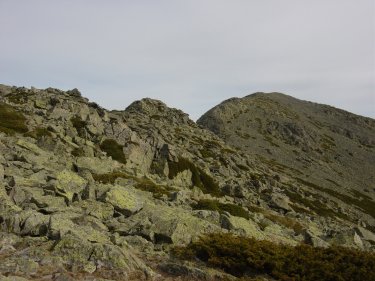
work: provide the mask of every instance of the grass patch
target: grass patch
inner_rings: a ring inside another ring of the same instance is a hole
[[[134,187],[141,190],[145,191],[150,192],[153,194],[154,198],[160,198],[164,196],[165,195],[170,196],[172,191],[175,191],[171,188],[169,188],[166,186],[158,185],[154,183],[154,182],[147,178],[139,178],[120,172],[112,172],[114,173],[100,174],[93,174],[93,177],[95,181],[100,182],[106,184],[114,184],[117,178],[131,179],[135,181],[135,183]]]
[[[327,208],[326,204],[321,203],[319,200],[310,200],[306,198],[303,197],[295,191],[284,190],[285,194],[294,202],[299,204],[309,209],[314,212],[319,216],[335,218],[337,217],[350,221],[350,218],[345,214],[339,212],[335,212],[334,210]],[[293,209],[296,211],[300,211],[304,212],[308,214],[312,213],[307,210],[302,209],[304,208],[300,208],[294,204]],[[317,195],[312,195],[315,196]]]
[[[14,107],[4,103],[0,102],[0,131],[5,133],[9,135],[13,135],[16,133],[25,133],[29,130],[28,129],[25,123],[26,119],[22,113],[17,111]]]
[[[107,155],[113,157],[111,158],[121,163],[126,164],[126,160],[125,156],[123,152],[123,147],[114,140],[112,139],[106,139],[100,144],[100,148],[105,152],[107,153]]]
[[[197,204],[193,204],[192,207],[195,210],[208,210],[217,211],[220,213],[227,212],[234,216],[241,217],[246,218],[244,219],[249,219],[249,214],[245,209],[240,206],[234,204],[228,203],[222,203],[216,200],[210,200],[206,199],[208,200],[199,200]]]
[[[294,247],[292,246],[276,244],[268,241],[258,241],[252,238],[239,237],[229,234],[220,233],[207,235],[192,243],[185,247],[175,247],[172,251],[172,256],[186,260],[192,260],[199,259],[208,266],[221,269],[228,273],[238,277],[243,277],[266,274],[277,280],[286,281],[319,281],[323,280],[338,281],[350,280],[352,281],[375,280],[375,253],[334,246],[327,248],[315,248],[311,246],[303,244]]]
[[[198,187],[204,192],[202,193],[210,194],[217,197],[222,195],[218,185],[211,176],[210,176],[201,169],[197,167],[190,161],[184,158],[179,158],[179,162],[168,162],[169,170],[169,178],[172,179],[176,177],[179,173],[189,169],[192,173],[192,178],[191,178],[193,185]]]
[[[305,227],[297,221],[287,217],[268,213],[263,213],[265,217],[274,222],[278,224],[282,225],[287,228],[292,229],[293,229],[296,234],[300,234],[304,232]]]

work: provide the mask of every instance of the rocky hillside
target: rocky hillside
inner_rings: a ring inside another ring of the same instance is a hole
[[[257,93],[243,98],[235,98],[227,100],[210,110],[198,120],[198,124],[212,131],[223,139],[229,144],[246,154],[267,164],[269,168],[283,176],[289,176],[288,180],[284,183],[283,191],[289,198],[295,207],[306,207],[315,202],[310,199],[318,201],[330,209],[323,211],[330,215],[339,216],[343,219],[358,223],[374,231],[375,205],[375,120],[355,115],[345,111],[328,106],[299,100],[281,93]],[[304,211],[312,211],[311,208]]]
[[[374,190],[370,183],[374,175],[374,121],[329,108],[311,104],[310,113],[295,112],[293,106],[280,105],[276,98],[300,102],[287,97],[256,95],[258,105],[239,100],[228,101],[208,113],[200,120],[200,124],[212,129],[214,133],[196,124],[182,111],[170,108],[160,101],[147,99],[135,102],[123,111],[108,111],[82,97],[78,90],[65,91],[49,88],[44,90],[13,87],[0,85],[0,280],[235,280],[243,275],[250,279],[257,275],[266,280],[280,280],[291,273],[258,269],[249,276],[247,270],[239,275],[223,266],[216,265],[198,250],[195,259],[191,255],[204,239],[213,239],[218,235],[229,235],[227,241],[235,237],[250,246],[253,241],[269,241],[261,247],[288,247],[293,254],[296,245],[328,247],[333,244],[369,251],[374,250]],[[325,116],[317,117],[323,109],[328,111]],[[298,117],[304,124],[295,122]]]

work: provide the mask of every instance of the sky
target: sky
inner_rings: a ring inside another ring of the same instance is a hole
[[[181,109],[195,120],[212,107],[231,97],[242,97],[255,92],[281,92],[301,99],[327,104],[375,119],[375,0],[153,0],[4,0],[0,0],[0,84],[42,88],[52,87],[65,90],[78,88],[84,96],[108,109],[124,109],[133,101],[146,97],[162,100],[169,106]]]

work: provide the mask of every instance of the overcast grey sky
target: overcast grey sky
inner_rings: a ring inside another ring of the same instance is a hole
[[[65,89],[78,88],[86,97],[109,109],[123,109],[135,100],[147,97],[159,99],[190,114],[194,120],[209,109],[224,100],[234,96],[241,97],[257,91],[278,91],[303,99],[328,104],[367,116],[375,118],[375,0],[168,0],[85,0],[0,0],[0,83],[21,86],[42,88],[51,87]]]

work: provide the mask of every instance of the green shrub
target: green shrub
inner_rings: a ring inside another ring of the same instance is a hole
[[[23,114],[17,111],[14,107],[7,104],[3,103],[0,102],[0,131],[10,135],[14,135],[16,133],[24,133],[28,131],[28,129],[25,123],[26,119]]]
[[[52,137],[52,133],[45,128],[39,127],[35,128],[35,129],[24,134],[25,137],[31,137],[35,139],[39,139],[43,137]]]
[[[100,144],[100,148],[105,152],[107,153],[107,155],[113,157],[111,158],[121,163],[126,164],[126,160],[125,156],[123,152],[123,147],[114,140],[112,139],[106,139]]]
[[[74,148],[71,153],[73,156],[78,157],[84,156],[85,154],[82,148],[80,147],[76,148]]]
[[[184,158],[179,158],[179,162],[168,162],[169,170],[169,178],[172,179],[177,176],[177,174],[186,170],[190,170],[192,173],[192,178],[191,178],[193,185],[198,187],[204,192],[202,193],[210,194],[217,197],[222,195],[218,185],[211,176],[210,176],[201,169],[197,167],[190,161]]]
[[[242,217],[248,219],[249,217],[249,213],[244,209],[240,206],[234,204],[228,203],[222,203],[216,200],[210,200],[206,199],[208,200],[201,200],[196,204],[192,205],[193,209],[198,210],[208,210],[217,211],[221,213],[226,212],[227,212],[234,216]]]
[[[222,269],[226,272],[238,277],[243,277],[249,275],[259,275],[266,274],[277,280],[288,281],[319,281],[323,280],[336,281],[342,281],[349,280],[354,281],[371,280],[375,280],[375,254],[372,252],[367,252],[346,248],[334,246],[327,248],[315,248],[311,246],[303,244],[296,246],[282,245],[267,241],[258,241],[252,238],[238,237],[228,234],[221,233],[207,235],[192,243],[185,247],[175,247],[172,251],[172,255],[181,259],[188,259],[193,260],[197,258],[202,261],[208,266]]]
[[[249,168],[246,166],[241,164],[237,164],[237,167],[244,171],[249,171]]]
[[[79,132],[86,127],[87,123],[87,122],[82,120],[79,116],[75,116],[70,119],[70,120],[73,126],[77,131],[78,132]]]
[[[94,180],[106,184],[111,183],[109,184],[114,184],[116,179],[118,178],[131,179],[135,181],[136,182],[134,186],[136,188],[145,191],[153,193],[154,198],[160,198],[164,195],[170,196],[173,189],[170,188],[166,186],[163,186],[155,184],[154,182],[147,178],[139,178],[120,172],[111,172],[113,173],[101,174],[93,174],[93,176]]]
[[[119,178],[123,178],[128,179],[132,178],[130,176],[124,173],[120,172],[111,172],[113,173],[99,174],[93,174],[93,177],[95,181],[101,182],[105,184],[114,184],[116,179]]]

